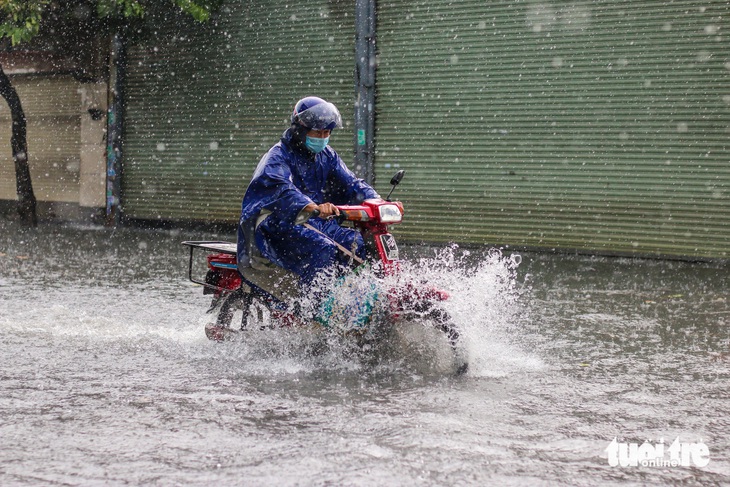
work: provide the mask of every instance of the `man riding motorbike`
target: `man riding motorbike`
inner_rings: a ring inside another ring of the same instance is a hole
[[[375,190],[351,172],[339,156],[328,144],[331,131],[342,127],[341,116],[335,105],[317,97],[311,96],[297,101],[291,117],[291,124],[279,141],[261,158],[244,196],[238,231],[237,256],[239,269],[253,265],[256,252],[281,267],[298,275],[303,286],[309,284],[322,272],[347,263],[347,257],[338,250],[338,244],[362,258],[365,252],[362,236],[354,230],[341,227],[335,220],[326,218],[340,213],[335,205],[358,204],[367,199],[380,197]],[[319,218],[310,218],[315,210],[319,211]]]

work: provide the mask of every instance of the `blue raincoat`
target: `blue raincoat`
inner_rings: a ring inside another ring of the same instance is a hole
[[[312,218],[307,222],[326,235],[322,235],[295,222],[305,206],[311,203],[357,204],[367,199],[380,197],[375,190],[352,173],[333,149],[328,147],[316,155],[303,146],[289,129],[261,160],[257,167],[243,199],[238,232],[237,256],[239,268],[248,267],[254,244],[263,256],[278,265],[299,275],[303,284],[309,283],[320,271],[346,260],[337,249],[332,239],[350,250],[355,245],[360,258],[364,256],[364,245],[361,235],[357,231],[339,226],[335,221]],[[263,221],[259,217],[263,212],[271,212]]]

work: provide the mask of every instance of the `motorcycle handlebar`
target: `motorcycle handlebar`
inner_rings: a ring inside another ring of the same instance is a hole
[[[348,219],[347,211],[340,209],[340,214],[338,215],[333,215],[327,218],[330,219],[335,219],[339,225],[340,224],[344,222],[344,221]],[[321,213],[319,210],[315,209],[311,213],[310,217],[315,217],[313,218],[319,217]]]

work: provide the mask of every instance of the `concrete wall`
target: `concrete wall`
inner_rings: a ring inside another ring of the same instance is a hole
[[[80,219],[85,220],[105,207],[106,164],[106,132],[108,85],[106,81],[81,82],[69,73],[71,67],[37,53],[20,53],[12,56],[5,52],[0,57],[0,62],[19,93],[28,124],[28,147],[31,175],[40,218]],[[12,208],[16,199],[15,172],[10,145],[11,119],[7,105],[0,99],[0,200],[6,208]]]
[[[107,110],[107,83],[94,83],[92,84],[84,84],[79,87],[81,97],[80,110],[81,125],[80,135],[81,139],[80,156],[79,197],[79,205],[85,207],[96,207],[100,208],[105,206],[106,164],[106,132]]]

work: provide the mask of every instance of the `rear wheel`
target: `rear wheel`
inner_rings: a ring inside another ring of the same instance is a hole
[[[251,304],[252,297],[249,293],[245,293],[241,287],[234,291],[221,296],[214,298],[213,304],[208,313],[215,315],[215,321],[207,324],[205,328],[205,332],[207,337],[212,340],[219,341],[230,340],[240,331],[246,328],[246,323]],[[239,309],[242,313],[240,328],[232,326],[234,316]]]

